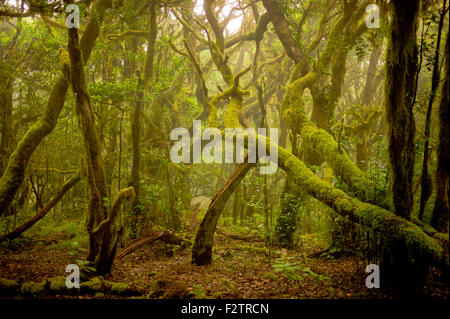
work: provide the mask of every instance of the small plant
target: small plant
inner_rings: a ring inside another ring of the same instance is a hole
[[[194,294],[194,298],[197,299],[204,299],[206,298],[206,294],[205,291],[201,285],[195,284],[194,283],[192,293]]]
[[[299,282],[299,285],[306,277],[313,278],[319,280],[329,279],[329,277],[322,275],[316,273],[309,268],[311,267],[305,267],[305,263],[302,261],[295,260],[295,257],[291,256],[290,257],[286,256],[287,257],[283,257],[275,259],[273,266],[274,272],[278,273],[282,276],[287,278],[287,279]]]
[[[92,263],[86,260],[76,259],[75,262],[78,266],[80,270],[81,280],[84,281],[88,280],[91,277],[95,276],[97,272],[96,268],[92,266]]]

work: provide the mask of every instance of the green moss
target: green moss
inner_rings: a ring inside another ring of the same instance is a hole
[[[127,284],[123,283],[113,283],[111,287],[111,294],[118,295],[124,295],[129,287]]]
[[[59,293],[64,291],[67,289],[66,282],[66,278],[63,276],[57,276],[59,277],[55,277],[50,280],[50,285],[49,287],[52,292]]]
[[[47,285],[48,282],[45,280],[41,282],[27,282],[23,283],[20,289],[20,293],[23,295],[28,295],[37,296],[45,292]]]
[[[356,198],[352,198],[340,190],[336,189],[330,184],[319,178],[298,159],[283,148],[279,146],[278,150],[279,158],[279,164],[293,179],[297,186],[301,187],[310,195],[323,202],[333,209],[339,214],[346,217],[355,222],[381,232],[388,240],[399,240],[405,243],[410,250],[421,256],[428,256],[434,265],[448,264],[448,259],[443,258],[443,250],[438,242],[423,232],[420,227],[380,207],[366,203],[363,203]]]
[[[100,277],[95,277],[89,280],[90,281],[83,282],[80,284],[80,288],[82,291],[89,292],[94,292],[101,291],[103,290],[105,286],[105,282],[103,278],[104,277],[98,276]]]
[[[322,129],[317,128],[313,126],[307,125],[302,130],[302,136],[306,144],[313,146],[314,150],[316,150],[331,167],[337,175],[341,176],[344,181],[355,195],[357,197],[364,201],[374,202],[376,191],[375,183],[368,179],[365,175],[349,157],[346,152],[338,147],[338,145],[334,139],[329,133]]]
[[[238,97],[232,97],[232,98],[225,111],[224,116],[224,124],[226,128],[236,128],[241,127],[239,120],[238,112],[240,112],[242,107],[242,98]]]
[[[7,279],[0,278],[0,291],[3,292],[11,292],[15,290],[19,287],[19,285],[16,281]]]

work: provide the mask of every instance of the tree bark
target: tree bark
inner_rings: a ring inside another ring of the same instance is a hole
[[[291,178],[293,183],[311,196],[322,202],[339,214],[358,224],[368,227],[382,234],[386,242],[399,243],[407,249],[409,261],[413,269],[419,263],[428,265],[432,264],[442,269],[448,266],[448,257],[444,255],[444,251],[439,242],[425,233],[419,226],[380,207],[368,203],[364,203],[359,200],[348,195],[318,177],[300,160],[282,147],[278,146],[278,164]],[[209,207],[196,235],[193,247],[193,257],[192,262],[202,266],[211,262],[214,231],[222,209],[233,190],[247,172],[249,164],[245,163],[240,165],[230,178],[227,183],[216,195]],[[265,139],[267,150],[272,142],[269,138],[257,135],[257,139]]]
[[[89,93],[88,93],[82,53],[78,39],[78,29],[69,27],[68,32],[69,39],[68,44],[70,58],[72,87],[76,98],[76,109],[80,119],[85,151],[86,166],[88,187],[89,196],[88,200],[87,229],[89,237],[89,247],[87,260],[94,264],[98,274],[103,275],[109,273],[111,270],[117,248],[118,230],[115,221],[124,200],[131,200],[135,195],[133,186],[119,191],[113,204],[111,205],[108,194],[100,147],[94,120],[94,115]]]
[[[438,159],[437,163],[436,178],[436,197],[430,225],[442,232],[449,233],[449,183],[450,171],[449,167],[450,159],[450,121],[449,86],[449,65],[450,61],[449,48],[449,33],[447,33],[444,62],[445,68],[445,79],[442,85],[441,92],[441,98],[439,108],[439,144],[437,154]]]
[[[422,165],[421,186],[421,191],[419,213],[419,220],[423,221],[423,216],[426,204],[431,194],[433,185],[431,179],[428,168],[428,162],[430,151],[430,135],[431,117],[433,106],[433,104],[439,83],[439,63],[440,47],[441,37],[445,16],[445,12],[446,0],[444,0],[443,7],[439,22],[434,59],[430,97],[429,98],[426,116],[424,138],[425,139]]]
[[[246,174],[255,164],[243,163],[238,166],[222,188],[216,194],[212,200],[202,221],[197,231],[192,248],[192,263],[199,265],[206,265],[211,263],[212,259],[212,250],[214,239],[214,235],[219,218],[227,201]]]
[[[417,72],[417,52],[416,35],[420,5],[420,1],[399,0],[390,2],[391,20],[386,57],[386,76],[384,93],[389,145],[389,162],[391,166],[393,203],[396,215],[409,219],[413,208],[413,180],[414,152],[415,121],[413,111]]]

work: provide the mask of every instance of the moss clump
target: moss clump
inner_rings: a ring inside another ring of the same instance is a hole
[[[36,283],[37,282],[29,282],[23,283],[20,289],[20,293],[23,295],[29,295],[36,296],[42,294],[46,289],[48,283],[45,279],[44,281]]]
[[[238,97],[232,97],[232,98],[225,111],[224,116],[224,121],[225,127],[230,128],[234,128],[241,127],[239,121],[238,113],[241,111],[242,107],[242,98]]]
[[[60,293],[66,290],[67,289],[66,282],[66,278],[63,276],[57,276],[59,277],[55,277],[50,280],[50,285],[49,287],[51,292],[58,293]]]
[[[0,293],[5,292],[12,292],[16,290],[19,286],[19,285],[16,281],[7,279],[0,278]]]
[[[100,277],[95,277],[89,280],[90,281],[82,282],[80,285],[80,289],[84,292],[95,292],[102,291],[105,287],[105,282],[103,278],[104,277],[98,276]]]
[[[126,294],[129,287],[127,284],[123,283],[113,283],[111,287],[111,294],[116,295],[124,295]]]

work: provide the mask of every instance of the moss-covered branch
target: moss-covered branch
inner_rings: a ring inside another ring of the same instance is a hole
[[[381,233],[387,243],[401,242],[407,249],[411,264],[417,261],[423,262],[424,260],[438,267],[448,267],[448,256],[444,256],[444,251],[439,242],[425,233],[419,226],[398,216],[393,213],[378,206],[363,202],[346,194],[342,191],[335,188],[329,183],[319,178],[300,160],[285,149],[277,145],[272,145],[278,148],[278,164],[289,176],[292,182],[300,189],[309,195],[324,203],[336,212],[354,222],[370,228]],[[233,190],[249,169],[248,162],[240,165],[229,179],[226,184],[216,195],[212,201],[204,218],[197,232],[193,247],[193,262],[197,264],[207,264],[211,261],[214,230],[221,213],[221,209]],[[257,142],[259,146],[259,139],[264,139],[267,151],[273,142],[270,138],[257,135]],[[244,135],[244,141],[248,143],[248,135]]]
[[[431,260],[433,264],[437,266],[448,265],[448,257],[443,257],[443,250],[438,241],[425,234],[420,227],[409,221],[397,216],[393,213],[382,208],[368,203],[363,203],[357,199],[349,196],[342,191],[335,188],[330,184],[316,176],[312,171],[307,168],[305,164],[282,147],[278,147],[279,162],[279,166],[287,172],[295,184],[310,195],[324,203],[341,215],[355,222],[380,232],[387,241],[392,240],[397,240],[403,242],[410,251],[412,256],[425,256]],[[267,148],[269,147],[270,139],[266,138],[267,142]]]
[[[126,31],[116,34],[109,34],[106,36],[108,40],[114,41],[121,40],[128,37],[148,37],[149,33],[150,32],[139,30],[126,30]]]

